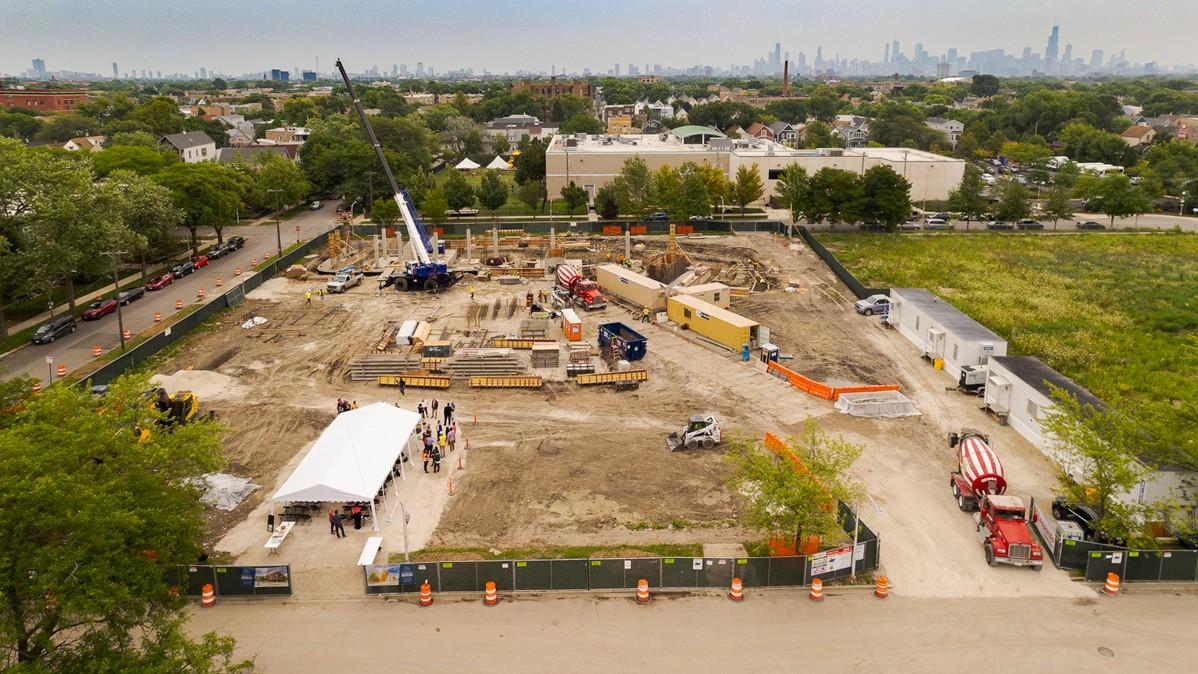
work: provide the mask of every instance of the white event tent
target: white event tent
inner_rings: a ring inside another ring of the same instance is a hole
[[[508,170],[511,168],[507,162],[497,155],[486,167],[488,169]]]
[[[378,530],[375,501],[381,499],[381,506],[387,511],[386,481],[399,460],[403,450],[409,446],[419,419],[418,413],[379,402],[340,414],[322,433],[299,465],[271,498],[276,502],[370,502],[373,529]]]
[[[455,166],[456,169],[461,170],[471,170],[480,168],[479,164],[473,161],[468,158],[465,158]]]

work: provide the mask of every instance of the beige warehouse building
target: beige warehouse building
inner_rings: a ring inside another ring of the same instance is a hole
[[[912,201],[947,199],[950,192],[960,184],[964,173],[964,161],[920,150],[904,148],[794,149],[763,139],[730,139],[707,127],[687,126],[660,134],[612,135],[559,135],[553,138],[546,152],[546,177],[548,194],[556,196],[571,181],[585,188],[592,197],[599,188],[613,181],[628,158],[641,157],[652,171],[666,164],[676,168],[687,162],[717,165],[731,180],[742,165],[757,165],[765,188],[765,199],[775,195],[776,180],[787,165],[797,163],[811,173],[827,167],[861,173],[876,165],[887,165],[911,182]]]

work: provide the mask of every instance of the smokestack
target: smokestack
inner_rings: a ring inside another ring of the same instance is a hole
[[[782,89],[782,93],[783,97],[787,97],[789,89],[789,59],[784,62],[784,71]]]

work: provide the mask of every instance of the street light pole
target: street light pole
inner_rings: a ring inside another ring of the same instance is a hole
[[[276,202],[276,230],[278,253],[280,258],[282,254],[280,220],[280,214],[279,195],[282,190],[277,188],[272,188],[267,190],[268,193],[274,193]]]
[[[119,256],[124,255],[125,251],[106,251],[99,254],[108,256],[112,263],[112,268],[114,280],[114,291],[116,294],[119,338],[122,354],[126,349],[126,343],[124,335],[123,318],[122,306],[119,297],[120,292],[119,287],[119,277],[117,265]]]

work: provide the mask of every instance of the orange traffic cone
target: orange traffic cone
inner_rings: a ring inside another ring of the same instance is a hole
[[[235,268],[235,276],[239,276],[241,275],[241,271],[239,267],[237,268]]]
[[[65,365],[61,364],[57,366],[56,375],[57,373],[57,377],[62,378],[66,376],[66,369]]]
[[[33,383],[32,390],[33,394],[38,394],[41,392],[42,388],[40,381]]]
[[[216,287],[220,287],[223,285],[223,281],[221,277],[217,277],[216,282]]]
[[[732,580],[731,590],[728,598],[734,602],[740,602],[744,600],[742,580],[735,576]]]
[[[257,261],[256,257],[253,257],[251,263],[252,267],[256,266],[257,265]]]
[[[183,307],[183,302],[181,298],[177,298],[176,303],[176,310],[181,310]]]
[[[878,576],[876,580],[875,591],[874,593],[877,598],[884,599],[888,597],[889,588],[887,576]]]
[[[498,599],[495,581],[487,581],[485,585],[484,606],[493,607],[498,604]]]
[[[154,317],[154,323],[161,322],[161,319],[162,320],[160,312],[155,312]]]
[[[102,354],[102,349],[99,344],[95,344],[92,349],[93,357],[98,357]]]
[[[1120,585],[1120,579],[1119,575],[1111,571],[1107,576],[1106,582],[1103,591],[1107,596],[1114,597],[1118,596]]]
[[[202,587],[201,602],[201,607],[211,607],[215,605],[215,599],[214,586],[211,584],[204,584]]]
[[[819,577],[812,579],[810,594],[810,600],[819,602],[823,600],[822,581]]]
[[[127,329],[123,331],[123,336],[126,341],[127,341],[131,339],[132,335],[131,330]]]
[[[642,605],[647,604],[652,600],[649,592],[649,587],[647,579],[639,579],[637,585],[636,602]]]
[[[426,580],[420,585],[420,594],[419,605],[422,607],[427,607],[433,605],[433,600],[430,583]]]
[[[198,300],[203,300],[205,297],[205,291],[202,287],[197,290],[197,296]]]

